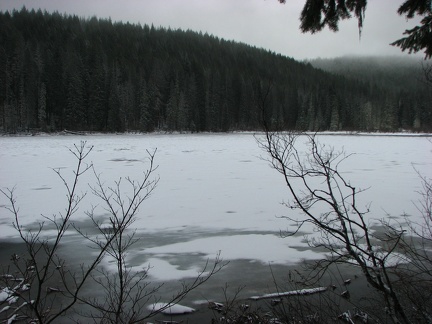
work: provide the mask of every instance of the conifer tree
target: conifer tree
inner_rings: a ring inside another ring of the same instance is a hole
[[[45,83],[41,83],[39,91],[38,104],[38,120],[40,128],[44,131],[46,131],[47,127],[47,122],[46,101],[46,88]]]

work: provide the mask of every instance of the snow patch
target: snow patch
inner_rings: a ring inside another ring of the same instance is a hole
[[[168,315],[177,315],[190,313],[195,312],[195,309],[193,308],[181,305],[180,304],[170,305],[166,303],[155,303],[150,305],[149,306],[148,304],[147,309],[151,311],[157,311],[162,310],[161,313]]]
[[[241,235],[220,236],[201,238],[185,242],[176,243],[167,245],[144,249],[141,253],[154,255],[187,254],[185,255],[196,254],[203,255],[203,258],[213,258],[220,252],[221,257],[225,260],[237,260],[241,259],[248,260],[257,260],[266,264],[270,263],[277,264],[292,264],[301,259],[308,259],[310,260],[319,258],[321,254],[315,252],[308,247],[307,243],[303,242],[303,237],[299,237],[281,238],[280,236],[272,234],[239,234]],[[292,248],[293,245],[297,247],[303,247],[302,249]]]
[[[156,258],[150,258],[146,263],[140,266],[135,266],[130,269],[136,271],[142,271],[148,269],[148,275],[157,281],[162,281],[164,282],[172,280],[179,280],[189,278],[194,278],[203,270],[195,266],[188,269],[180,269],[180,267],[172,264],[162,259]],[[204,277],[207,273],[203,273]]]
[[[253,296],[249,298],[253,300],[258,300],[272,298],[277,298],[290,296],[301,295],[306,295],[318,293],[323,292],[327,290],[327,287],[318,287],[316,288],[304,289],[296,290],[285,292],[281,292],[266,294],[259,296]]]

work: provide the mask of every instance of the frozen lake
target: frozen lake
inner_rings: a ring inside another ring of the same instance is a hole
[[[309,248],[302,235],[281,239],[280,231],[293,229],[293,225],[279,216],[300,217],[280,204],[290,198],[280,175],[270,167],[252,134],[197,134],[177,135],[150,134],[146,135],[116,135],[0,137],[0,185],[3,189],[14,187],[22,223],[30,227],[42,220],[41,214],[50,216],[66,208],[66,192],[61,181],[52,169],[59,169],[68,180],[77,162],[67,149],[83,140],[95,147],[87,161],[92,161],[105,182],[110,185],[121,176],[138,179],[146,168],[147,150],[157,149],[155,160],[158,167],[156,174],[161,177],[155,192],[140,208],[137,221],[133,225],[140,240],[130,255],[129,265],[139,268],[151,264],[150,276],[154,280],[170,281],[194,276],[207,259],[213,259],[219,251],[223,259],[232,261],[223,271],[227,274],[214,287],[236,276],[250,283],[265,272],[271,282],[268,264],[278,267],[292,265],[303,259],[315,259],[320,255]],[[360,198],[364,206],[371,202],[371,222],[390,216],[400,219],[402,212],[416,217],[417,213],[414,203],[419,198],[417,191],[422,188],[415,169],[432,178],[432,145],[430,138],[417,136],[388,136],[318,135],[320,142],[355,154],[340,166],[346,176],[356,187],[369,188]],[[90,192],[88,185],[96,182],[90,171],[80,182],[80,192],[88,192],[73,220],[84,228],[89,225],[84,212],[99,202]],[[14,241],[18,236],[12,226],[13,219],[6,209],[0,209],[0,228],[2,240]],[[72,230],[65,239],[64,252],[72,253],[84,242]],[[104,211],[99,210],[101,219],[108,218]],[[268,283],[253,284],[264,289]],[[7,201],[1,196],[0,205],[6,205]]]

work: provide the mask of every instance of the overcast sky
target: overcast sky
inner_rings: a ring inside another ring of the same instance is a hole
[[[317,34],[302,34],[299,30],[299,15],[305,0],[287,0],[287,4],[282,5],[276,0],[0,0],[0,10],[5,11],[25,7],[70,14],[86,17],[96,16],[100,18],[110,18],[114,21],[137,23],[180,29],[206,32],[225,39],[237,41],[264,48],[300,60],[320,57],[327,58],[349,55],[403,55],[399,49],[388,44],[402,36],[403,31],[414,26],[418,20],[408,20],[397,15],[397,9],[403,0],[369,0],[361,39],[359,39],[357,20],[353,19],[341,23],[339,32],[335,33],[327,30]]]

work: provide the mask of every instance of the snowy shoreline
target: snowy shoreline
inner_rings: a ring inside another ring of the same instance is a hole
[[[265,133],[259,130],[257,131],[239,131],[217,132],[168,132],[164,131],[144,132],[135,131],[110,133],[110,132],[77,131],[72,131],[64,130],[65,131],[51,132],[24,132],[10,133],[0,132],[0,137],[8,137],[45,136],[110,136],[115,135],[119,136],[124,135],[132,136],[134,135],[138,136],[153,135],[165,135],[169,136],[176,135],[213,135],[234,134],[239,135],[244,134],[249,135],[253,134],[260,135]],[[432,137],[432,133],[424,132],[401,131],[395,132],[382,132],[378,131],[374,132],[356,131],[321,131],[319,132],[303,131],[298,133],[301,134],[308,134],[339,136],[396,136],[419,137]],[[291,131],[281,131],[281,133],[287,133]],[[296,131],[292,132],[297,133]]]

